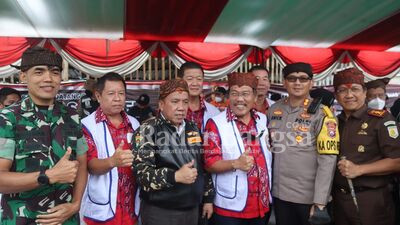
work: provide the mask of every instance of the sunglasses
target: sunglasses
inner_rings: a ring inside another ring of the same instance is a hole
[[[307,77],[301,77],[289,76],[284,79],[287,80],[289,82],[293,83],[297,81],[298,79],[300,83],[305,83],[311,80],[313,78]]]

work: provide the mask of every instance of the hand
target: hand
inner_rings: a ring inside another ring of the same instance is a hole
[[[196,168],[193,168],[194,164],[194,160],[190,161],[192,162],[183,165],[179,170],[175,172],[175,181],[179,183],[190,184],[194,183],[197,177],[198,173]]]
[[[347,178],[352,179],[362,175],[360,165],[355,164],[349,160],[343,159],[338,162],[338,168],[342,176],[346,177]]]
[[[72,216],[79,211],[79,204],[75,203],[65,203],[56,206],[52,208],[47,211],[49,213],[45,214],[42,214],[37,216],[37,218],[35,222],[38,224],[51,225],[56,225],[61,224]]]
[[[211,203],[204,203],[202,213],[202,218],[205,218],[207,215],[207,219],[210,219],[213,213],[213,204]]]
[[[325,205],[318,204],[314,204],[314,206],[313,204],[310,210],[310,218],[314,215],[315,207],[317,207],[321,210],[323,210],[325,207]]]
[[[112,167],[128,167],[132,166],[133,160],[134,159],[133,154],[131,150],[125,150],[123,149],[124,143],[124,141],[121,141],[118,147],[111,158],[112,163]]]
[[[49,179],[50,184],[59,183],[73,183],[75,180],[77,174],[79,163],[78,161],[74,160],[73,161],[69,160],[69,159],[71,155],[72,151],[71,147],[68,147],[66,152],[65,154],[57,163],[53,168],[49,169],[45,172]]]
[[[233,165],[232,163],[234,169],[239,169],[243,171],[247,172],[253,167],[254,163],[254,159],[251,155],[250,157],[250,149],[247,149],[239,158],[233,161]]]

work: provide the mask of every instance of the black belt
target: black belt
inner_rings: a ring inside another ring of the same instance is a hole
[[[371,190],[375,190],[380,189],[386,187],[386,185],[384,186],[374,188],[370,187],[354,187],[355,194],[356,193],[358,193]],[[350,187],[341,187],[335,186],[334,188],[338,191],[343,194],[350,194],[351,192],[349,188]]]

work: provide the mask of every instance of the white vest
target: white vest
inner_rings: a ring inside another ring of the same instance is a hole
[[[87,185],[82,206],[83,215],[88,218],[98,221],[105,221],[111,219],[115,216],[117,199],[118,185],[118,169],[115,167],[105,174],[97,175],[89,174]],[[114,154],[115,150],[111,135],[105,122],[95,123],[95,112],[81,120],[81,123],[89,132],[96,146],[98,155],[98,159],[103,159],[111,157]],[[128,115],[133,130],[136,130],[139,126],[139,122],[134,118]],[[136,213],[140,203],[138,196],[139,191],[137,191],[135,201],[135,211]],[[126,138],[130,142],[133,134]]]
[[[201,130],[201,132],[204,132],[205,127],[208,120],[209,119],[221,113],[218,108],[211,104],[205,101],[204,101],[206,109],[204,113],[203,118]]]
[[[248,187],[247,172],[237,169],[237,170],[216,174],[212,174],[212,176],[216,192],[216,196],[214,202],[215,205],[221,208],[238,212],[243,211],[246,205],[248,193]],[[233,160],[239,158],[244,151],[244,144],[239,131],[234,121],[228,122],[227,119],[226,110],[215,117],[211,118],[215,123],[218,129],[222,148],[222,160]],[[271,189],[272,155],[268,148],[267,142],[268,138],[267,119],[265,115],[261,113],[257,113],[259,117],[256,121],[256,126],[258,135],[262,134],[260,137],[261,148],[265,158],[268,171],[269,183]],[[269,199],[272,200],[270,190],[269,192]]]

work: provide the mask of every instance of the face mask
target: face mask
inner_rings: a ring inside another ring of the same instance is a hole
[[[373,99],[368,102],[368,107],[372,109],[382,110],[385,106],[385,101],[377,97]]]
[[[215,101],[217,102],[221,102],[222,100],[222,98],[220,97],[215,97]]]

